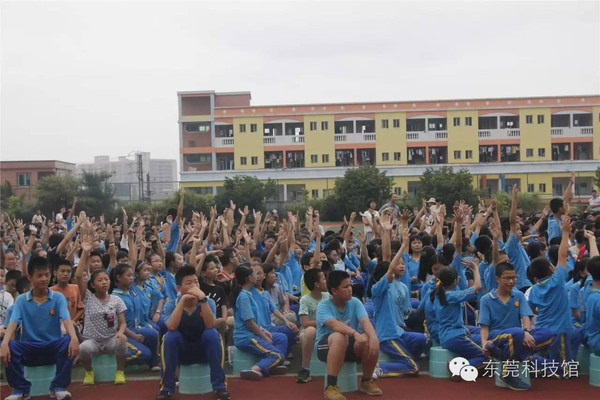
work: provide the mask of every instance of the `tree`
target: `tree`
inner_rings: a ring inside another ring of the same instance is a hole
[[[13,192],[11,183],[7,180],[6,180],[4,184],[0,186],[0,208],[4,209],[8,208],[8,205],[9,199],[12,195],[13,197]]]
[[[600,167],[598,167],[595,173],[594,182],[595,180],[595,186],[599,188],[600,188]]]
[[[243,207],[247,205],[250,209],[261,210],[265,210],[265,199],[274,195],[277,191],[276,182],[270,179],[266,182],[262,182],[255,177],[245,175],[243,176],[236,176],[232,178],[226,178],[223,187],[224,191],[213,198],[220,214],[224,208],[229,207],[229,201],[231,200],[238,206]]]
[[[50,217],[53,211],[58,212],[61,207],[68,207],[78,193],[79,180],[71,176],[54,176],[47,176],[38,181],[34,188],[37,199],[37,208],[41,210],[46,216]]]
[[[81,185],[77,191],[78,203],[78,208],[86,211],[88,215],[97,216],[110,212],[114,209],[116,202],[114,198],[113,188],[109,180],[111,176],[108,172],[94,173],[90,173],[84,171],[80,181]]]
[[[421,185],[417,194],[422,198],[428,198],[433,197],[443,202],[450,211],[455,201],[465,200],[467,203],[475,206],[477,203],[477,196],[480,195],[479,191],[474,190],[472,186],[472,177],[467,169],[462,169],[456,172],[450,167],[445,166],[437,169],[428,167],[421,177]]]
[[[357,168],[353,168],[349,169],[345,172],[344,177],[336,180],[334,190],[334,197],[336,201],[345,214],[349,214],[353,211],[362,211],[367,208],[370,201],[375,201],[380,206],[389,200],[393,185],[393,179],[387,176],[386,171],[380,171],[377,167],[368,165],[362,165]]]

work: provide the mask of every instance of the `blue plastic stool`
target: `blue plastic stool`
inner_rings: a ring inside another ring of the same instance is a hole
[[[338,375],[337,385],[341,393],[349,392],[353,392],[358,390],[357,374],[357,364],[354,362],[344,362],[344,363]],[[327,380],[325,377],[324,382],[324,387],[327,388]]]
[[[436,378],[450,378],[450,372],[448,368],[448,363],[457,356],[448,350],[438,346],[430,348],[429,369],[429,376]]]
[[[600,387],[600,356],[593,354],[590,354],[589,369],[589,383],[593,386]]]
[[[92,357],[92,367],[94,371],[95,382],[109,382],[114,380],[115,375],[117,367],[115,354],[100,354]]]
[[[192,364],[190,365],[181,365],[179,375],[179,393],[184,394],[203,394],[212,392],[212,386],[210,376],[210,368],[208,364]]]
[[[249,370],[260,361],[259,357],[247,352],[242,351],[236,347],[234,351],[233,358],[233,374],[238,375],[243,370]]]
[[[590,371],[590,352],[589,348],[583,345],[580,345],[577,354],[576,360],[578,363],[578,375],[589,375]]]
[[[512,362],[507,366],[506,373],[507,376],[513,376],[517,375],[513,372],[518,370],[518,377],[525,383],[530,385],[531,383],[529,372],[527,367],[527,363],[523,362]],[[496,366],[494,374],[495,380],[495,385],[499,387],[507,387],[507,385],[503,382],[501,378],[503,373],[503,367],[506,362],[498,362]]]
[[[316,347],[313,350],[310,362],[310,370],[311,376],[319,377],[326,376],[326,363],[321,361],[318,359]]]
[[[56,364],[48,365],[32,367],[25,366],[24,369],[25,378],[32,384],[30,392],[30,396],[48,396],[50,393],[50,385],[56,374]]]

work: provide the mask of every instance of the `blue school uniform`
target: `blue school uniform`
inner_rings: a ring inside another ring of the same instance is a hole
[[[364,317],[368,317],[364,306],[360,300],[354,297],[352,297],[345,305],[343,311],[340,311],[332,301],[331,298],[321,301],[318,306],[317,311],[317,336],[316,341],[317,343],[323,338],[334,332],[325,325],[326,320],[333,319],[342,322],[347,325],[356,330],[359,328],[359,321]]]
[[[210,377],[213,390],[226,389],[226,378],[223,370],[224,358],[224,349],[222,340],[217,330],[213,328],[206,328],[201,312],[202,303],[198,303],[195,310],[190,314],[184,309],[178,328],[165,334],[161,348],[161,354],[163,362],[161,370],[161,385],[160,390],[171,394],[175,394],[176,380],[176,369],[181,365],[186,365],[198,363],[208,363],[210,367]],[[207,303],[213,314],[216,319],[216,306],[214,300],[208,298]]]
[[[268,291],[267,291],[254,287],[250,290],[258,308],[258,313],[257,324],[271,333],[275,332],[283,334],[286,336],[287,340],[285,344],[281,343],[281,352],[286,355],[290,353],[295,342],[296,336],[294,332],[286,326],[275,326],[272,324],[271,315],[277,308],[272,299]]]
[[[166,329],[163,331],[164,321],[159,320],[156,324],[152,319],[157,309],[159,301],[162,299],[162,295],[160,291],[156,290],[148,280],[147,282],[143,282],[141,288],[138,284],[134,284],[133,289],[137,296],[140,307],[136,310],[137,314],[138,322],[141,327],[151,327],[159,332],[166,332]]]
[[[555,218],[553,213],[549,213],[548,224],[547,232],[548,236],[548,243],[553,239],[557,237],[561,237],[562,236],[562,232],[561,227],[562,223],[561,220]]]
[[[407,286],[398,279],[394,279],[389,285],[389,291],[390,297],[393,303],[396,316],[396,320],[398,325],[402,327],[406,327],[405,319],[408,315],[411,308],[411,294]]]
[[[170,241],[168,242],[166,250],[174,253],[177,249],[177,245],[179,241],[180,232],[180,228],[176,220],[171,225],[170,229],[171,231]],[[172,298],[175,299],[175,297]]]
[[[431,290],[435,287],[435,280],[432,286],[425,291],[423,295],[422,300],[418,309],[423,311],[425,316],[425,328],[429,335],[429,342],[439,342],[439,324],[435,312],[433,302],[431,302],[430,297]]]
[[[581,310],[580,300],[580,296],[581,282],[579,281],[575,282],[571,279],[567,284],[568,297],[569,307],[571,311],[571,321],[574,327],[580,327],[580,319],[576,318],[573,314],[573,310]]]
[[[600,356],[600,288],[592,285],[589,289],[585,304],[587,316],[585,327],[588,344],[591,350],[595,355]]]
[[[233,337],[235,346],[242,350],[261,357],[260,361],[256,364],[261,368],[263,374],[268,375],[270,369],[282,364],[284,360],[284,356],[280,348],[287,345],[287,339],[285,335],[278,333],[272,333],[272,344],[256,335],[246,327],[246,321],[252,320],[258,325],[257,319],[259,316],[258,306],[251,292],[244,288],[239,294],[236,300],[234,315],[234,333]]]
[[[49,389],[58,391],[67,389],[71,381],[72,361],[68,354],[70,339],[69,335],[62,336],[60,322],[70,318],[65,297],[60,293],[48,289],[47,299],[39,305],[34,299],[32,291],[23,294],[16,299],[11,311],[10,322],[22,325],[21,336],[20,340],[10,340],[9,345],[11,359],[6,369],[8,384],[14,389],[15,393],[29,393],[31,389],[31,383],[24,377],[24,366],[35,366],[56,364],[56,374]]]
[[[527,277],[527,271],[530,261],[526,251],[515,234],[511,232],[505,247],[506,252],[509,258],[510,263],[515,267],[516,277],[517,275],[516,287],[520,290],[531,286],[532,284]]]
[[[294,251],[289,250],[288,259],[286,263],[291,273],[291,279],[290,283],[289,288],[290,293],[295,294],[300,293],[301,284],[301,280],[303,275],[303,270],[299,262],[296,258]]]
[[[413,282],[412,278],[417,276],[419,268],[419,260],[415,260],[411,254],[403,252],[402,256],[405,267],[405,274],[401,277],[401,281],[410,289],[412,293],[416,291],[420,291],[422,284],[419,280]],[[413,297],[417,297],[414,294]]]

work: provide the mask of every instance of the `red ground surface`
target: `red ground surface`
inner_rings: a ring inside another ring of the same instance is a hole
[[[589,385],[587,376],[564,381],[551,379],[534,379],[531,391],[517,392],[496,387],[491,378],[479,378],[477,383],[467,382],[456,383],[445,379],[436,379],[425,376],[416,378],[398,379],[383,379],[378,382],[384,393],[381,399],[428,399],[437,398],[447,400],[464,400],[471,399],[492,400],[501,398],[545,400],[564,399],[600,399],[600,389]],[[228,382],[232,400],[303,400],[323,398],[323,378],[315,378],[308,384],[297,384],[294,377],[271,377],[258,382],[242,381],[238,378],[230,378]],[[115,399],[124,400],[153,400],[157,393],[159,381],[155,380],[130,381],[126,385],[120,386],[106,384],[84,387],[79,383],[74,383],[69,387],[74,399],[97,400]],[[176,398],[181,400],[204,399],[214,399],[213,393],[204,395],[177,395]],[[344,394],[348,400],[369,399],[366,395],[357,392]],[[0,386],[1,399],[10,394],[7,386]],[[45,397],[37,397],[34,399],[42,399]]]

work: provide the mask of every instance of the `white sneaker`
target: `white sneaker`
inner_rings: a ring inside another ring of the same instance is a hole
[[[54,398],[58,400],[66,400],[71,399],[71,393],[64,389],[60,389],[60,390],[53,389],[50,393],[49,398]]]
[[[372,375],[372,379],[375,380],[379,379],[383,374],[383,370],[378,366],[376,366],[374,370]]]
[[[5,398],[5,400],[27,400],[31,399],[31,397],[29,393],[17,393],[13,392],[12,394]]]

